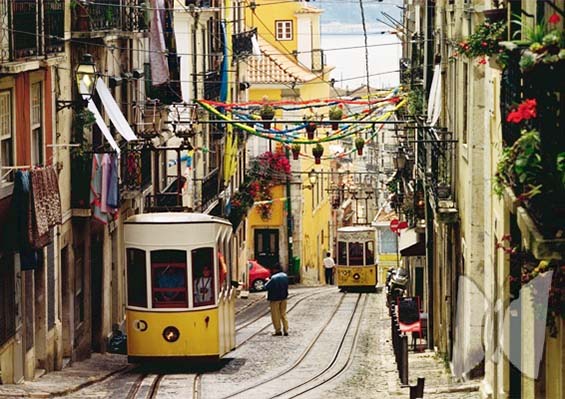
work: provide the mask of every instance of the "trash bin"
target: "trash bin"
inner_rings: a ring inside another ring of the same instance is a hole
[[[291,264],[290,272],[291,274],[294,278],[294,282],[296,282],[296,283],[300,281],[300,258],[296,256],[293,256]]]

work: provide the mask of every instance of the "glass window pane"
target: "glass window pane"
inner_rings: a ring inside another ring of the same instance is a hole
[[[342,265],[343,266],[347,265],[347,246],[345,242],[340,241],[338,244],[338,265]]]
[[[187,274],[186,251],[178,250],[160,250],[151,252],[151,274],[152,288],[153,308],[175,308],[188,307],[187,282]]]
[[[356,242],[354,243],[349,243],[349,264],[350,266],[357,265],[363,265],[363,243]]]
[[[374,241],[370,241],[365,243],[366,250],[365,253],[366,259],[365,264],[368,265],[372,265],[375,263],[374,254]]]
[[[128,248],[126,252],[127,272],[127,291],[128,305],[133,306],[147,307],[147,292],[146,288],[147,284],[146,269],[146,252],[142,250],[132,248]]]
[[[215,304],[215,288],[214,283],[215,279],[214,272],[214,260],[213,255],[214,251],[212,247],[206,247],[192,250],[192,273],[194,290],[193,295],[194,306],[197,307]]]

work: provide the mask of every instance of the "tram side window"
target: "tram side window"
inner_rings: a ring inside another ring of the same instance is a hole
[[[214,272],[214,259],[213,255],[214,251],[211,247],[193,249],[191,253],[192,261],[192,276],[194,288],[193,295],[194,306],[196,307],[210,305],[214,304],[215,300],[215,288],[214,283],[215,279]]]
[[[368,241],[370,242],[366,242],[365,247],[366,265],[374,265],[375,263],[374,250],[374,242],[372,241]]]
[[[160,250],[151,252],[151,270],[152,286],[153,308],[175,308],[188,307],[187,280],[187,273],[186,252],[181,250]]]
[[[349,243],[349,265],[352,266],[359,265],[363,265],[363,243],[355,242],[353,243]]]
[[[338,243],[338,265],[342,265],[343,266],[348,265],[347,258],[347,246],[345,242],[341,241],[339,242]]]
[[[147,307],[147,292],[146,288],[147,284],[146,269],[146,252],[142,250],[133,248],[128,248],[126,252],[127,262],[127,285],[128,305],[131,306]]]

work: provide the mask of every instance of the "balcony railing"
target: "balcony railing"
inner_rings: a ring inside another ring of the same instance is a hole
[[[218,198],[219,192],[219,188],[220,178],[219,171],[220,170],[216,169],[212,172],[201,181],[201,205],[202,210],[206,210],[210,204]]]
[[[220,97],[221,83],[221,76],[219,72],[215,71],[210,71],[205,73],[204,82],[204,98],[207,100],[216,100]]]
[[[419,128],[417,132],[416,146],[418,155],[417,158],[417,167],[419,179],[426,181],[426,185],[428,189],[428,193],[436,207],[441,206],[442,202],[447,203],[453,201],[453,188],[456,141],[452,139],[452,133],[445,130],[429,128]]]
[[[87,4],[77,3],[73,8],[73,32],[89,32],[122,31],[134,32],[145,31],[147,28],[147,23],[145,19],[145,0],[107,0],[102,4]]]
[[[8,62],[25,59],[29,57],[35,58],[63,51],[64,21],[64,11],[63,2],[55,0],[45,0],[41,1],[31,0],[0,0],[0,21],[4,28],[0,32],[0,62]]]

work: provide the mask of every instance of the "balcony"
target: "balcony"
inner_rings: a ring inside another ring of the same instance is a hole
[[[128,32],[142,32],[147,30],[147,24],[145,18],[145,0],[109,0],[101,4],[87,4],[77,3],[72,9],[72,19],[73,23],[72,28],[74,36],[97,36],[109,31]]]
[[[131,150],[122,155],[120,159],[120,171],[121,183],[120,190],[122,197],[127,198],[137,195],[151,185],[151,150]]]
[[[221,87],[221,76],[219,72],[215,71],[210,71],[204,74],[204,98],[207,100],[215,100],[219,99]]]
[[[515,205],[518,223],[524,237],[529,237],[523,241],[529,246],[536,257],[551,257],[563,247],[562,230],[565,225],[565,188],[563,181],[565,172],[560,164],[565,146],[563,131],[565,116],[563,109],[565,90],[565,83],[562,77],[565,73],[565,61],[535,64],[526,72],[521,72],[519,65],[520,59],[525,49],[519,46],[510,52],[506,69],[502,72],[501,93],[502,136],[506,150],[512,155],[499,159],[498,170],[504,173],[497,173],[498,191],[502,190],[501,183],[504,187],[503,195],[507,199],[509,191],[515,199]],[[507,122],[506,117],[516,109],[516,103],[535,100],[536,116],[527,120]],[[535,157],[530,156],[531,152],[528,143],[531,138],[535,138]]]
[[[237,33],[232,35],[232,45],[234,57],[235,59],[240,60],[247,58],[253,54],[253,50],[252,39],[257,33],[257,29],[255,27],[254,29],[244,32]]]
[[[216,169],[212,172],[201,181],[201,191],[202,195],[201,197],[202,211],[208,208],[218,197],[220,190],[220,178],[219,171],[220,170]]]
[[[444,223],[451,223],[457,220],[458,214],[453,197],[454,189],[453,187],[456,141],[452,139],[452,133],[442,129],[424,128],[418,128],[417,133],[416,147],[417,155],[417,168],[419,180],[426,182],[427,192],[427,196],[437,220]]]
[[[0,22],[5,27],[0,34],[0,63],[4,63],[16,61],[23,61],[30,57],[36,60],[40,57],[62,52],[64,48],[63,36],[64,22],[64,11],[63,2],[55,0],[45,0],[37,2],[36,0],[0,0]]]

